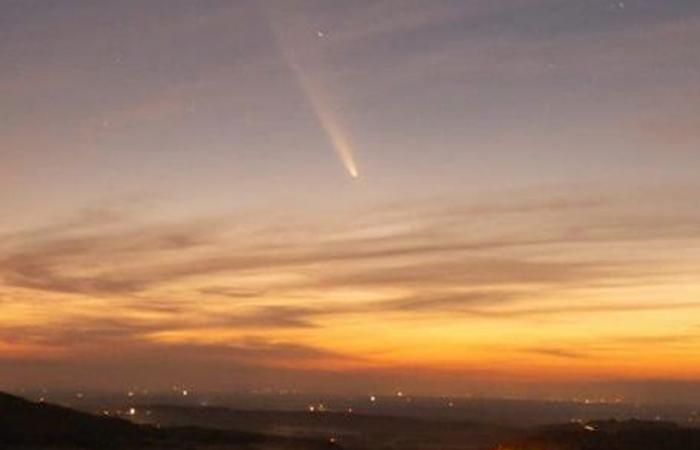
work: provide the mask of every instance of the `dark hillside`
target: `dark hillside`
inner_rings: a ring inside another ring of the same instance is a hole
[[[9,444],[33,444],[40,445],[44,444],[63,443],[67,445],[93,445],[114,446],[122,444],[142,442],[149,438],[149,430],[120,419],[109,417],[95,416],[55,405],[31,402],[8,394],[0,393],[0,443]]]
[[[684,428],[673,423],[663,422],[633,421],[603,421],[562,425],[543,427],[523,438],[499,447],[503,449],[516,450],[700,450],[700,429]]]
[[[97,416],[50,404],[31,402],[15,396],[0,393],[0,449],[52,449],[56,448],[71,449],[113,449],[146,450],[182,448],[215,449],[223,450],[233,448],[301,450],[319,450],[328,447],[328,441],[306,439],[297,439],[231,430],[218,430],[200,427],[179,427],[161,428],[145,425],[138,425],[122,419],[103,416]]]

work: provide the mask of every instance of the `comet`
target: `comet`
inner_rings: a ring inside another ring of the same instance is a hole
[[[356,180],[359,176],[359,172],[354,158],[349,136],[345,130],[340,124],[340,121],[335,112],[329,106],[328,97],[324,88],[318,83],[313,83],[296,61],[288,60],[288,64],[294,73],[296,78],[312,108],[316,117],[345,168],[350,176]]]
[[[279,31],[272,20],[268,20],[279,51],[284,61],[294,76],[299,86],[330,143],[350,177],[354,179],[359,179],[359,171],[354,156],[352,142],[339,117],[332,107],[333,103],[324,85],[318,80],[310,75],[301,65],[297,56],[290,50],[289,46],[285,44],[286,40],[281,39]],[[325,36],[325,32],[319,31],[315,34],[321,39]]]

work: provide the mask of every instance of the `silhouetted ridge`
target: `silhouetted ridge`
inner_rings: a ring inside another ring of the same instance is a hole
[[[145,440],[148,436],[147,430],[124,420],[108,417],[95,416],[55,405],[43,403],[36,403],[8,394],[0,393],[0,443],[9,444],[54,444],[59,443],[77,445],[112,445],[129,442],[135,442]]]
[[[273,436],[257,433],[189,426],[159,428],[148,425],[138,425],[122,419],[104,416],[97,416],[50,404],[31,402],[16,396],[0,393],[0,449],[12,449],[25,448],[35,450],[39,449],[68,448],[94,449],[121,448],[132,450],[142,449],[147,450],[185,448],[205,449],[210,448],[220,450],[234,448],[289,450],[322,450],[329,446],[326,440]]]
[[[700,450],[700,429],[690,428],[685,428],[673,423],[656,421],[644,421],[630,420],[628,421],[598,421],[541,427],[535,432],[515,442],[500,447],[504,449],[515,450]]]

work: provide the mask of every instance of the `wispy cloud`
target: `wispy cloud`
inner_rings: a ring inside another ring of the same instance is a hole
[[[288,229],[264,217],[232,215],[206,220],[155,223],[143,212],[98,209],[81,212],[61,223],[9,233],[0,237],[1,342],[36,358],[50,353],[61,360],[112,344],[124,347],[124,361],[161,347],[200,359],[209,353],[213,365],[229,360],[245,366],[291,364],[295,354],[311,367],[356,367],[376,365],[383,357],[377,344],[338,345],[337,324],[358,325],[362,322],[430,325],[447,319],[458,324],[513,324],[517,327],[546,326],[619,314],[672,313],[700,308],[697,302],[664,294],[664,280],[688,276],[697,268],[688,246],[697,242],[696,227],[700,219],[687,208],[681,195],[671,202],[647,201],[641,208],[626,197],[607,195],[590,198],[559,195],[520,195],[481,204],[432,200],[423,204],[395,205],[345,213],[327,220],[296,216]],[[606,350],[600,346],[573,352],[561,346],[540,345],[526,340],[519,351],[535,356],[585,361]],[[390,355],[402,343],[387,344],[380,350]],[[615,344],[624,348],[646,344],[633,341]],[[483,347],[503,345],[485,340]],[[621,255],[618,248],[633,248]],[[661,197],[643,194],[647,200]]]
[[[548,356],[556,358],[571,359],[577,360],[590,358],[590,355],[583,353],[564,348],[550,347],[543,347],[539,348],[532,348],[524,349],[525,352],[529,353],[533,353],[541,355]]]
[[[520,284],[562,285],[645,276],[646,257],[642,256],[620,260],[611,256],[602,245],[627,242],[647,245],[652,242],[694,240],[700,217],[682,211],[672,212],[663,205],[652,207],[646,214],[611,212],[608,203],[558,199],[538,203],[497,206],[449,206],[441,210],[429,206],[419,220],[415,220],[416,210],[405,216],[381,217],[363,224],[348,223],[361,228],[327,228],[313,239],[306,240],[308,233],[298,232],[284,243],[279,242],[279,230],[239,225],[234,217],[177,224],[138,224],[110,211],[96,211],[59,226],[0,237],[0,270],[7,285],[48,291],[93,294],[130,294],[190,277],[224,273],[231,274],[263,270],[302,269],[321,263],[337,266],[338,270],[317,272],[306,283],[310,286],[350,286],[373,285],[415,286],[471,286]],[[239,297],[260,295],[268,290],[266,286],[240,287],[202,286],[200,294]],[[577,246],[596,248],[596,254],[586,257],[566,257],[567,249]],[[539,214],[549,215],[546,229],[536,221]],[[371,235],[386,227],[394,228],[395,233]],[[484,225],[496,219],[499,225],[483,229]]]

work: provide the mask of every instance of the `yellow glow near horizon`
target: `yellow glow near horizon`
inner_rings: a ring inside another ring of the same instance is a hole
[[[255,232],[227,227],[227,219],[203,226],[198,218],[177,225],[169,223],[144,228],[141,220],[110,223],[104,226],[73,225],[37,240],[35,232],[16,237],[7,245],[0,288],[0,356],[21,360],[109,363],[113,347],[122,366],[135,368],[157,355],[192,366],[224,371],[240,366],[293,371],[373,373],[429,378],[436,374],[474,379],[574,381],[596,379],[684,379],[700,376],[700,334],[696,318],[699,307],[697,240],[693,234],[660,242],[661,237],[643,235],[631,241],[629,230],[647,231],[654,223],[640,223],[636,216],[629,219],[620,233],[578,240],[568,239],[569,226],[581,222],[581,211],[575,207],[552,213],[550,229],[540,228],[541,208],[513,199],[513,207],[502,212],[448,203],[436,212],[433,205],[411,205],[405,210],[375,215],[363,210],[346,211],[347,217],[314,214],[294,219],[292,232],[261,218]],[[607,224],[606,210],[585,210],[591,223]]]

